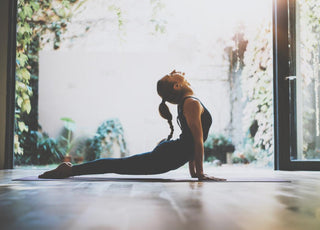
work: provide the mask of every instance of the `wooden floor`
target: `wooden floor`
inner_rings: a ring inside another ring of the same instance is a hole
[[[40,170],[24,170],[20,169],[0,171],[0,229],[110,229],[147,230],[161,229],[170,230],[181,229],[185,230],[218,229],[235,230],[239,229],[270,230],[320,229],[320,172],[280,172],[242,167],[221,166],[223,167],[208,167],[208,171],[214,175],[229,178],[267,178],[291,180],[291,183],[285,182],[194,182],[132,181],[83,181],[79,180],[39,181],[11,181],[15,179],[39,174]],[[155,177],[157,178],[188,178],[187,167],[175,171]]]

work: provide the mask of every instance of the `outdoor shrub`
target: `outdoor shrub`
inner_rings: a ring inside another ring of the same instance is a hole
[[[250,148],[254,149],[257,152],[256,159],[272,160],[269,156],[274,153],[273,136],[273,87],[272,80],[273,82],[272,65],[272,52],[271,35],[272,29],[270,24],[262,25],[256,35],[256,39],[249,41],[247,49],[244,56],[244,62],[245,64],[241,78],[242,93],[244,98],[245,103],[242,120],[243,130],[247,132],[247,136],[245,138],[245,142],[250,143]]]
[[[236,157],[238,156],[232,158],[232,163],[235,164],[239,164],[240,163],[245,164],[249,163],[249,160],[247,158],[243,157]]]
[[[26,143],[25,150],[24,154],[18,155],[15,160],[15,164],[19,165],[23,164],[32,165],[43,165],[50,164],[59,163],[63,160],[63,156],[62,152],[59,147],[56,139],[48,137],[48,134],[37,131],[31,131]]]
[[[235,148],[233,144],[232,143],[231,139],[225,137],[224,135],[220,134],[218,135],[214,134],[210,134],[204,144],[204,155],[205,161],[211,161],[209,160],[219,159],[222,163],[226,163],[226,153],[229,152],[234,152]]]
[[[113,145],[115,140],[118,145],[119,144],[121,157],[125,156],[126,155],[128,151],[127,152],[126,142],[124,138],[124,133],[122,125],[118,119],[109,119],[111,120],[107,120],[100,125],[94,137],[93,137],[89,146],[87,149],[86,155],[85,157],[88,161],[100,158],[101,154],[101,153],[106,152],[110,157],[113,153]]]
[[[56,139],[52,138],[50,138],[47,134],[43,134],[38,132],[36,132],[37,138],[37,147],[36,156],[39,160],[39,164],[43,165],[44,164],[50,164],[59,163],[63,160],[63,155],[61,151],[58,146]]]
[[[29,161],[30,153],[24,153],[30,151],[25,148],[33,141],[27,136],[32,135],[31,131],[35,132],[39,128],[38,119],[38,87],[39,65],[39,52],[41,49],[46,35],[50,34],[53,36],[47,36],[46,42],[52,41],[54,49],[58,49],[60,45],[61,35],[66,30],[67,24],[73,14],[71,7],[80,4],[84,1],[69,0],[65,0],[58,4],[54,1],[25,0],[19,0],[17,3],[17,8],[16,61],[16,74],[15,78],[16,82],[15,91],[16,89],[15,118],[15,125],[14,152],[18,162]],[[23,158],[23,153],[29,156]]]

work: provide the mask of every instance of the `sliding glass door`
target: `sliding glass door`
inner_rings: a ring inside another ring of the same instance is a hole
[[[294,7],[292,18],[295,17],[295,28],[291,29],[296,32],[293,33],[295,45],[295,51],[292,55],[295,59],[292,63],[292,68],[296,76],[296,111],[297,117],[296,121],[297,131],[297,147],[296,152],[292,152],[291,159],[293,160],[306,161],[320,161],[320,100],[320,43],[320,0],[296,0],[294,6],[290,7],[290,9]]]
[[[276,123],[276,147],[276,169],[299,170],[320,170],[320,0],[286,0],[284,1],[275,1],[275,11],[274,16],[275,33],[274,41],[276,45],[274,54],[276,59],[277,57],[275,68],[276,81],[275,86],[278,102],[275,110],[280,118]]]

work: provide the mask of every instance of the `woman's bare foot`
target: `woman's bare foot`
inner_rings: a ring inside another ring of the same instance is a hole
[[[44,173],[38,176],[38,178],[53,179],[61,179],[66,178],[72,176],[72,168],[71,170],[72,164],[69,162],[63,162],[65,163],[61,163],[56,169],[44,172]]]

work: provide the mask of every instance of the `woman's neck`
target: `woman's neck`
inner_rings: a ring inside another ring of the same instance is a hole
[[[194,93],[192,92],[187,92],[189,93],[185,93],[181,98],[180,102],[178,103],[180,103],[187,97],[194,96]]]

